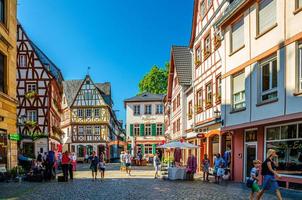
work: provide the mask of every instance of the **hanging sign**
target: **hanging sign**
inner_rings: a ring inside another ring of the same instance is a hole
[[[9,139],[15,141],[20,141],[21,139],[21,138],[20,134],[16,133],[12,133],[14,134],[9,134]]]
[[[199,133],[198,135],[197,133],[197,138],[204,139],[205,138],[205,134],[201,133]]]

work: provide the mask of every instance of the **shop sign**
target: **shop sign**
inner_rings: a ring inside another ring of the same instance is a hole
[[[21,140],[20,134],[16,133],[12,134],[9,134],[9,138],[10,140],[19,141]]]
[[[205,134],[203,133],[199,133],[198,135],[197,133],[197,138],[204,139],[205,138]]]

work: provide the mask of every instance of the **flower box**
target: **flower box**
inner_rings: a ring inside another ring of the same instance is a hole
[[[27,92],[25,95],[26,100],[27,99],[31,99],[36,97],[37,96],[37,92],[35,91],[29,91],[31,92]]]
[[[26,121],[25,122],[25,126],[31,127],[35,127],[37,124],[37,122],[36,121],[28,120]]]

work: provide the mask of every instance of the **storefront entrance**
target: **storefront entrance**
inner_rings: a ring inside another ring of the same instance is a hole
[[[245,131],[245,140],[244,159],[244,182],[250,176],[250,172],[253,166],[253,160],[256,160],[257,158],[257,130],[249,130]]]

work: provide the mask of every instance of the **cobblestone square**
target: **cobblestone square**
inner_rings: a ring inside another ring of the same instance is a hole
[[[58,183],[57,181],[38,183],[31,183],[27,182],[17,183],[0,183],[0,199],[18,199],[22,200],[41,199],[70,199],[74,200],[81,199],[132,199],[153,199],[151,200],[165,199],[169,200],[182,199],[192,200],[199,199],[207,199],[211,200],[218,199],[226,200],[231,199],[241,200],[248,199],[249,191],[244,185],[230,182],[219,185],[212,183],[204,183],[198,178],[194,181],[170,181],[159,179],[154,179],[152,167],[134,167],[132,176],[127,176],[124,172],[120,172],[118,165],[112,164],[107,167],[106,178],[102,183],[100,180],[92,181],[89,169],[89,165],[79,165],[79,171],[75,172],[75,179],[66,183]],[[302,193],[281,190],[285,199],[302,199]],[[271,200],[275,199],[275,195],[265,193],[264,200]]]

